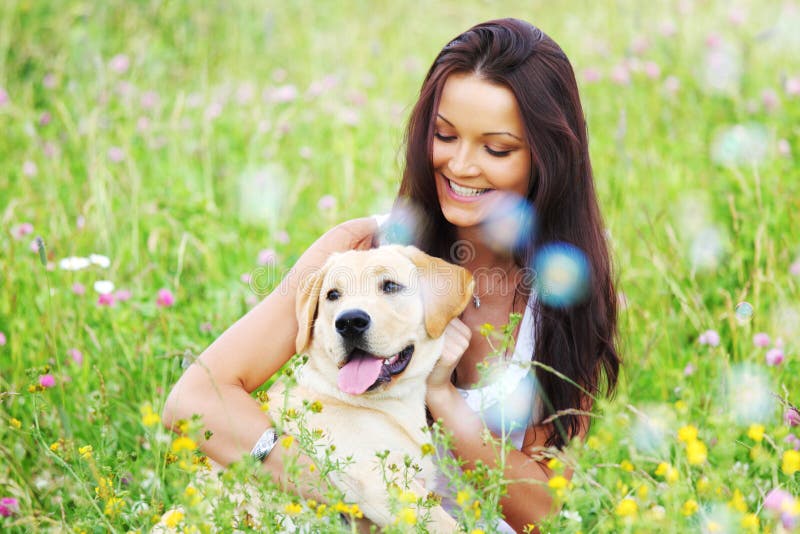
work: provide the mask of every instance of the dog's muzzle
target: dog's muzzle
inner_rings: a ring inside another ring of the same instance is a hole
[[[338,385],[340,390],[349,394],[358,395],[371,390],[383,383],[391,382],[393,376],[402,373],[408,365],[414,352],[414,345],[409,345],[401,351],[389,357],[378,356],[357,348],[350,352],[345,363],[338,373]]]
[[[369,329],[371,321],[370,316],[362,310],[356,309],[343,311],[335,320],[335,328],[338,334],[346,339],[352,339],[360,337]]]

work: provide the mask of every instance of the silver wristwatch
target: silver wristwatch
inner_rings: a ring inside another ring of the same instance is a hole
[[[251,451],[251,455],[257,460],[261,462],[267,457],[274,447],[278,439],[278,435],[274,427],[270,427],[263,433],[256,443]]]

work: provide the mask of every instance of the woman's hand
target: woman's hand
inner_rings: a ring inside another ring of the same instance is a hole
[[[472,333],[469,327],[459,319],[455,317],[447,326],[444,333],[445,340],[442,354],[433,370],[427,380],[427,385],[429,393],[446,388],[452,387],[451,378],[452,374],[464,353],[469,345]]]

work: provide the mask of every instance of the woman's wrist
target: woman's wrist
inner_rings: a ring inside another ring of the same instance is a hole
[[[428,385],[426,396],[426,403],[433,416],[436,417],[436,413],[445,409],[461,397],[454,385],[450,383],[433,386]]]

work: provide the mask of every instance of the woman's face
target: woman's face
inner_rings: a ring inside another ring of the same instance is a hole
[[[527,195],[531,164],[530,148],[525,140],[525,130],[515,96],[507,87],[490,83],[472,74],[452,74],[447,79],[443,88],[435,124],[432,156],[438,197],[443,214],[450,223],[458,227],[473,227],[483,222],[506,191],[523,197]]]

